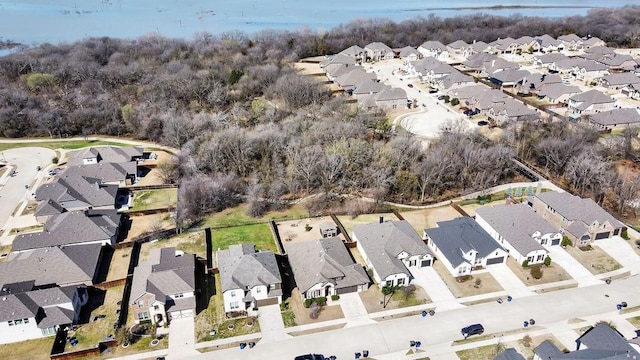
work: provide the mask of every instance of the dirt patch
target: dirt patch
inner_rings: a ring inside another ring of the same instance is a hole
[[[333,223],[332,219],[328,216],[322,217],[277,222],[278,231],[285,247],[291,243],[307,241],[313,241],[323,238],[319,230],[320,226],[319,225],[325,222]],[[340,233],[338,236],[344,240],[344,238]]]
[[[345,228],[346,231],[350,234],[352,234],[352,230],[355,225],[374,223],[379,222],[380,217],[383,217],[383,220],[398,220],[396,216],[392,213],[380,213],[378,214],[367,214],[359,215],[355,217],[351,216],[338,216],[338,218]]]
[[[594,275],[610,272],[621,268],[620,264],[599,247],[589,247],[583,250],[572,246],[566,246],[566,251],[578,261]]]
[[[456,298],[460,298],[502,291],[503,289],[495,279],[489,272],[476,273],[470,276],[470,278],[463,282],[458,282],[456,278],[452,276],[446,268],[440,261],[436,261],[433,266],[439,275]]]
[[[175,225],[173,220],[170,217],[169,211],[156,214],[131,216],[131,227],[128,231],[126,241],[128,241],[144,234],[163,229],[167,229]]]
[[[111,260],[107,277],[106,281],[112,281],[114,280],[126,278],[131,254],[132,248],[123,248],[115,250]]]
[[[413,227],[422,237],[423,229],[436,227],[436,222],[451,220],[461,216],[457,211],[450,206],[442,206],[442,207],[412,211],[402,211],[401,214]]]
[[[396,309],[404,307],[412,306],[430,303],[431,301],[426,292],[422,287],[415,285],[415,290],[407,300],[401,290],[397,291],[389,300],[389,297],[386,298],[386,307],[383,306],[384,296],[380,289],[377,285],[373,285],[366,291],[359,293],[361,299],[368,313],[373,313],[391,309]]]
[[[513,273],[527,286],[531,286],[556,282],[573,279],[561,266],[553,263],[549,266],[542,266],[543,275],[541,279],[535,279],[530,275],[531,267],[524,268],[511,257],[508,257],[507,264]]]
[[[139,263],[147,259],[151,249],[158,248],[174,247],[177,249],[189,254],[195,254],[199,257],[206,258],[206,251],[204,241],[204,231],[198,231],[200,232],[185,233],[166,239],[150,242],[143,244],[140,254],[140,258]]]
[[[291,297],[288,299],[289,307],[295,315],[295,321],[297,325],[302,325],[320,323],[320,322],[344,318],[344,315],[340,306],[336,304],[329,306],[322,306],[322,308],[317,319],[312,319],[310,316],[310,309],[305,308],[299,292],[296,287],[292,292]]]

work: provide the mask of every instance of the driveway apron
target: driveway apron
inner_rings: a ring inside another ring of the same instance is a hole
[[[340,295],[339,303],[343,312],[344,316],[347,321],[346,327],[364,325],[376,322],[372,320],[369,317],[366,309],[359,294],[354,292]]]
[[[596,277],[579,262],[559,246],[553,246],[548,248],[550,257],[554,262],[562,267],[572,277],[578,282],[578,286],[581,287],[602,284]]]

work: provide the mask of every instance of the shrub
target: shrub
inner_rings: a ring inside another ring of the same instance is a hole
[[[543,272],[541,266],[538,264],[531,266],[531,271],[530,269],[531,276],[535,279],[541,279],[543,275]]]
[[[630,238],[627,231],[627,228],[624,228],[621,233],[621,237],[626,240],[630,240]]]
[[[479,288],[481,286],[482,280],[480,278],[476,278],[474,282],[474,286],[475,288]]]
[[[572,246],[572,242],[571,241],[567,236],[563,236],[561,244],[561,246],[565,247],[568,246]]]
[[[522,267],[524,268],[528,267],[529,263],[529,261],[528,260],[524,260],[522,263]]]
[[[532,338],[528,335],[525,335],[522,340],[524,346],[526,347],[530,347],[532,342]]]
[[[58,164],[59,160],[59,158],[57,157],[53,157],[51,161],[52,161],[53,164]]]
[[[308,232],[312,230],[312,227],[308,224],[306,224],[305,227],[305,231],[306,231]]]
[[[283,302],[280,303],[280,307],[281,311],[284,311],[288,309],[288,303],[287,303],[283,301]]]
[[[340,296],[338,295],[332,295],[331,297],[332,301],[336,301],[339,300]]]
[[[402,291],[404,295],[405,300],[408,300],[410,296],[414,293],[416,289],[415,285],[411,284],[408,286],[406,286],[402,288]]]
[[[304,307],[307,308],[309,308],[312,304],[313,302],[314,304],[314,299],[307,298],[309,299],[305,299],[304,303]]]
[[[321,308],[319,304],[315,302],[311,305],[310,310],[310,318],[313,319],[317,319],[319,316]]]
[[[550,266],[551,264],[551,259],[548,255],[544,260],[544,265],[546,266]]]
[[[315,303],[317,303],[319,305],[325,305],[327,301],[327,298],[325,297],[318,297],[314,299]]]
[[[470,275],[463,275],[465,276],[460,276],[456,277],[456,281],[459,283],[462,283],[467,281],[471,279],[473,277]]]
[[[450,101],[450,97],[449,95],[445,95],[444,100],[445,103],[449,103]]]
[[[451,104],[454,106],[456,106],[460,104],[460,100],[458,98],[454,98],[451,100]]]

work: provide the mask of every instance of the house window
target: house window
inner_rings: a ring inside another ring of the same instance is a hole
[[[144,302],[143,300],[139,300],[138,302],[138,306],[141,308],[144,307]]]
[[[230,305],[231,310],[234,310],[239,308],[239,302],[231,302]]]
[[[154,305],[154,310],[159,310],[159,306],[158,305]]]
[[[29,323],[29,319],[28,318],[24,318],[26,319],[23,319],[24,324],[28,324]]]
[[[405,282],[405,278],[401,278],[397,279],[398,286],[399,285],[403,285]]]
[[[14,326],[14,321],[10,320],[8,322],[8,326]]]
[[[138,314],[138,319],[140,320],[144,320],[149,319],[149,317],[148,312],[142,312]]]
[[[176,295],[175,293],[175,298],[183,298],[184,296],[184,294],[182,293],[177,293]]]
[[[261,293],[262,289],[259,287],[257,288],[256,289],[256,293]]]
[[[231,297],[235,297],[236,295],[234,291],[231,292]]]
[[[54,327],[50,327],[48,328],[42,329],[42,332],[43,336],[46,336],[55,334],[55,329]]]
[[[22,319],[19,319],[14,321],[15,323],[15,325],[20,325],[24,322],[23,321]]]
[[[544,256],[545,255],[538,255],[537,257],[537,261],[539,261],[543,260]]]

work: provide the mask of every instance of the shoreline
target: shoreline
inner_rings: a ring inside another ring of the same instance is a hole
[[[476,6],[454,7],[433,7],[421,9],[407,10],[410,11],[456,11],[479,10],[500,10],[523,9],[596,9],[602,7],[592,6],[570,5],[494,5],[492,6]]]

